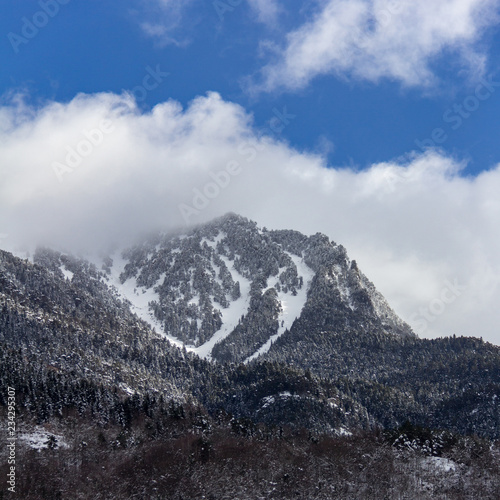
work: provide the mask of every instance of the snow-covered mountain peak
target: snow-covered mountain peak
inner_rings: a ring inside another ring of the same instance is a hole
[[[120,293],[131,302],[133,309],[160,332],[178,344],[182,344],[204,357],[228,361],[250,360],[267,352],[275,341],[289,331],[308,303],[320,300],[323,294],[337,299],[338,307],[373,315],[381,314],[390,327],[404,325],[390,309],[383,298],[348,258],[346,250],[319,233],[308,237],[296,231],[262,229],[246,218],[231,213],[182,233],[160,234],[109,259],[105,268]]]

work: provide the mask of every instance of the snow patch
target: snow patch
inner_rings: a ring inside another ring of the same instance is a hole
[[[135,391],[125,384],[123,383],[122,382],[119,386],[122,390],[130,396],[134,395],[137,392]]]
[[[352,433],[349,431],[344,427],[340,427],[335,431],[338,436],[352,436]]]
[[[228,308],[221,308],[222,326],[212,337],[209,341],[198,347],[190,349],[204,359],[211,359],[211,353],[215,344],[226,338],[236,327],[241,317],[247,313],[250,303],[250,288],[251,284],[249,280],[241,275],[234,267],[234,263],[225,256],[220,254],[220,258],[223,260],[232,276],[233,282],[240,282],[240,291],[241,295],[239,299],[231,302]]]
[[[430,468],[434,468],[436,470],[442,472],[454,472],[457,468],[457,464],[449,459],[442,457],[426,457],[424,460],[424,465],[426,465]]]
[[[62,436],[51,433],[43,429],[36,428],[33,432],[19,433],[17,438],[28,446],[33,449],[40,450],[49,448],[49,438],[52,436],[54,439],[53,443],[54,443],[55,448],[69,448],[69,445],[67,444]]]
[[[203,243],[205,243],[210,247],[215,250],[217,246],[218,243],[222,241],[226,237],[226,233],[220,231],[213,241],[205,237],[202,238],[200,242],[200,246],[203,246]]]
[[[305,264],[302,258],[293,254],[286,252],[295,264],[298,276],[303,278],[303,285],[301,289],[297,291],[297,295],[293,296],[290,292],[286,293],[282,291],[278,292],[278,299],[282,305],[282,310],[278,318],[279,326],[277,333],[271,336],[264,345],[259,348],[254,354],[247,358],[244,362],[247,363],[268,352],[272,345],[285,331],[290,329],[294,321],[299,317],[304,306],[307,300],[307,293],[313,278],[315,274],[314,271]]]
[[[70,281],[72,281],[74,274],[74,273],[70,271],[63,265],[61,265],[60,268],[65,278],[69,280]]]
[[[273,396],[268,396],[263,398],[262,399],[263,403],[262,408],[266,408],[267,407],[275,402],[275,397]]]
[[[113,264],[110,275],[110,284],[115,287],[121,297],[129,301],[131,310],[141,319],[147,323],[158,333],[169,340],[170,342],[179,347],[183,347],[184,344],[175,338],[164,333],[161,323],[154,316],[149,307],[150,302],[159,300],[159,296],[154,290],[154,286],[150,288],[139,287],[135,277],[131,277],[121,284],[120,276],[128,262],[122,257],[120,252],[116,252],[111,258],[113,259]],[[165,273],[161,275],[158,281],[165,279]],[[186,346],[189,351],[190,349]]]

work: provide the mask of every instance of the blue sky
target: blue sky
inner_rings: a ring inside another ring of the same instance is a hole
[[[321,9],[321,2],[291,1],[279,3],[280,13],[267,24],[259,21],[259,12],[246,1],[218,2],[207,1],[173,2],[185,7],[161,7],[161,2],[125,0],[116,8],[116,2],[91,0],[84,2],[70,1],[62,6],[58,1],[59,12],[26,43],[8,39],[9,32],[21,36],[25,18],[31,21],[41,10],[43,2],[29,0],[21,2],[3,2],[1,9],[0,32],[4,34],[0,48],[1,61],[0,94],[26,89],[32,101],[51,99],[67,102],[79,93],[131,90],[143,80],[146,66],[159,67],[171,75],[155,91],[149,92],[143,104],[150,107],[171,97],[185,105],[195,97],[216,90],[224,99],[240,104],[254,115],[256,126],[265,128],[274,108],[288,110],[297,117],[283,133],[283,138],[301,150],[328,152],[328,159],[331,165],[364,168],[373,163],[393,159],[420,147],[416,142],[431,138],[433,129],[442,128],[446,133],[446,140],[440,145],[447,153],[470,161],[466,172],[472,174],[491,167],[500,157],[497,123],[500,107],[500,91],[475,109],[473,101],[468,104],[474,110],[455,131],[450,127],[458,122],[444,123],[443,114],[473,94],[478,77],[473,68],[464,65],[451,46],[428,61],[438,81],[432,86],[408,85],[389,76],[374,82],[348,74],[318,74],[304,89],[275,89],[257,94],[247,91],[248,78],[258,79],[260,70],[276,58],[270,45],[283,47],[288,33],[297,29]],[[488,57],[482,74],[495,76],[500,81],[499,33],[494,25],[484,27],[472,45]],[[150,36],[144,26],[148,24],[163,26],[164,36]]]
[[[269,227],[298,229],[309,235],[319,230],[343,245],[398,312],[422,337],[457,334],[481,336],[500,345],[500,232],[500,127],[500,59],[499,0],[288,0],[98,0],[26,0],[0,3],[0,245],[14,249],[42,242],[77,249],[129,242],[143,231],[200,223],[231,210]]]

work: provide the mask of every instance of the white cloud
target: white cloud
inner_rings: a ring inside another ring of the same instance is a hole
[[[186,0],[182,1],[176,0],[144,0],[144,8],[141,14],[134,13],[134,17],[138,15],[146,19],[140,23],[140,25],[145,34],[155,39],[162,45],[175,44],[173,45],[184,46],[188,43],[185,38],[179,35],[179,31],[183,26],[184,18],[187,10],[193,2],[193,0]]]
[[[266,24],[270,24],[276,22],[279,13],[281,9],[281,6],[279,0],[247,0],[251,7],[257,14],[259,21]]]
[[[258,137],[245,110],[213,93],[194,100],[185,110],[173,100],[156,106],[150,113],[141,112],[129,96],[112,94],[80,95],[67,104],[51,103],[36,110],[24,104],[22,99],[0,108],[0,233],[5,236],[0,242],[5,247],[16,241],[42,241],[64,246],[88,247],[128,241],[143,232],[162,226],[169,228],[185,225],[179,205],[192,206],[198,192],[206,191],[213,198],[204,200],[207,206],[191,217],[191,222],[203,222],[232,209],[270,228],[294,228],[311,235],[320,230],[345,247],[403,317],[417,327],[422,325],[422,311],[431,317],[425,323],[424,335],[461,334],[480,336],[499,344],[500,301],[500,201],[500,166],[472,178],[460,176],[462,165],[434,151],[372,166],[364,171],[327,167],[322,156],[301,153],[271,137]],[[68,148],[85,153],[77,167],[63,174],[60,183],[53,169],[54,161],[65,165]],[[86,136],[92,137],[96,145],[85,145]],[[222,187],[215,186],[213,176],[218,174]],[[449,286],[457,288],[458,293],[450,296]],[[109,120],[101,137],[97,132]],[[231,167],[232,175],[219,174]],[[439,304],[444,296],[448,303]]]
[[[187,23],[187,11],[198,0],[145,0],[143,13],[149,20],[141,23],[141,27],[146,34],[156,39],[163,44],[187,45],[185,40],[178,40],[178,33],[181,29],[188,30],[193,28],[193,17]],[[282,10],[280,0],[247,0],[247,4],[250,8],[256,20],[269,26],[277,22],[279,14]],[[214,13],[221,21],[225,18],[225,14],[237,11],[246,3],[242,0],[218,0],[212,3]],[[191,12],[195,15],[196,11],[194,8]],[[244,13],[243,8],[240,14]]]
[[[435,82],[432,64],[445,53],[454,53],[468,70],[476,76],[483,72],[487,57],[477,46],[487,28],[495,24],[498,19],[498,2],[494,0],[441,0],[437,2],[418,0],[328,0],[314,18],[296,30],[288,34],[285,46],[277,60],[262,69],[262,82],[254,85],[254,90],[272,90],[276,88],[298,89],[304,87],[317,75],[332,74],[363,79],[375,82],[384,78],[398,81],[407,86],[429,86]]]

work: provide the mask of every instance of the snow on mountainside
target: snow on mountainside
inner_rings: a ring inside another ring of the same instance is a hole
[[[160,322],[156,320],[149,308],[149,302],[157,300],[158,295],[153,288],[144,288],[138,286],[136,280],[132,278],[122,283],[120,276],[123,271],[127,261],[121,257],[120,252],[117,252],[112,256],[113,266],[108,269],[109,283],[111,286],[115,287],[120,297],[129,302],[131,310],[140,318],[151,326],[156,332],[161,333],[162,329]],[[182,347],[182,343],[178,341],[173,337],[167,336],[169,340],[177,346]]]
[[[214,346],[224,341],[249,314],[256,299],[272,289],[276,296],[272,299],[276,310],[275,325],[269,327],[260,352],[264,352],[276,338],[283,334],[299,315],[307,299],[307,289],[315,273],[299,257],[283,250],[253,223],[237,216],[230,215],[191,231],[187,234],[162,235],[142,245],[111,256],[106,268],[110,284],[116,287],[119,294],[130,302],[132,310],[156,330],[178,345],[182,345],[201,356],[210,359]]]
[[[228,214],[209,223],[174,233],[160,233],[135,246],[105,257],[90,259],[103,276],[108,286],[129,303],[132,312],[173,343],[206,359],[234,362],[249,362],[260,357],[276,356],[276,343],[288,343],[288,350],[293,350],[298,339],[311,338],[311,333],[324,331],[333,332],[347,331],[382,332],[399,336],[413,336],[411,329],[392,310],[384,298],[348,257],[345,249],[320,233],[308,237],[294,230],[268,230],[245,218],[234,214]],[[70,254],[66,254],[51,271],[72,283],[76,267]],[[38,262],[51,269],[50,258],[38,255]]]
[[[177,345],[182,345],[204,358],[224,361],[247,362],[267,353],[274,342],[288,332],[310,301],[321,300],[323,292],[336,297],[338,307],[369,314],[390,331],[402,334],[411,334],[409,327],[398,318],[367,278],[358,271],[356,264],[348,259],[344,248],[332,242],[324,235],[305,236],[295,231],[270,231],[258,228],[256,223],[234,214],[228,214],[209,223],[182,233],[160,234],[137,246],[116,254],[107,259],[103,267],[119,294],[130,302],[132,311]]]
[[[230,215],[183,233],[159,235],[134,248],[92,262],[53,250],[39,247],[30,263],[0,250],[0,366],[5,386],[30,387],[24,392],[28,406],[43,415],[60,415],[65,402],[83,409],[107,413],[102,407],[111,408],[125,395],[160,393],[179,402],[193,398],[214,412],[222,408],[229,414],[274,426],[289,425],[337,434],[368,426],[397,427],[410,418],[417,425],[499,438],[499,349],[474,338],[417,339],[348,256],[344,248],[320,234],[305,236],[293,230],[269,231],[244,218]],[[150,325],[206,358],[219,362],[213,364],[172,345],[151,330]],[[79,380],[102,385],[110,391],[105,399],[98,386],[80,385]],[[39,383],[43,401],[31,390],[32,382]],[[407,431],[412,443],[415,435],[411,429]],[[131,306],[117,296],[129,297]],[[142,406],[134,399],[133,408]],[[53,386],[48,393],[47,379]]]
[[[295,296],[281,292],[278,293],[278,299],[282,307],[278,320],[280,325],[276,334],[272,335],[257,351],[246,359],[245,362],[248,362],[268,352],[272,344],[288,330],[290,329],[294,321],[299,317],[307,299],[307,293],[315,273],[298,257],[288,253],[288,254],[293,261],[297,269],[298,275],[302,277],[306,286],[302,287]]]

